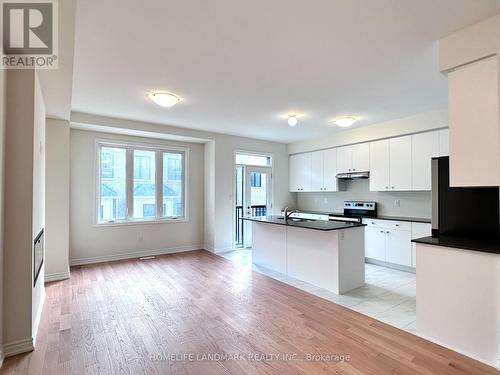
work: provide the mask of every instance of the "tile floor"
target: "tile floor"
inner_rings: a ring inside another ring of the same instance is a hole
[[[406,331],[416,334],[416,283],[415,274],[366,263],[366,285],[342,295],[337,294],[266,268],[252,264],[251,250],[244,250],[236,250],[220,254],[218,254],[242,266],[251,267],[256,271],[333,302],[344,306]]]

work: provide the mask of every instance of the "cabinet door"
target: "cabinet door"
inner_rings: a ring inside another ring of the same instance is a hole
[[[411,267],[412,263],[411,254],[411,231],[395,230],[388,230],[386,239],[386,261],[392,263]]]
[[[306,153],[304,154],[292,155],[290,158],[290,191],[310,191],[311,187],[311,153]]]
[[[337,174],[337,149],[330,149],[323,151],[323,168],[324,166],[323,172],[324,186],[326,191],[337,191],[338,189],[336,174]]]
[[[414,239],[424,237],[431,236],[431,224],[425,223],[418,223],[412,222],[411,227],[411,239]],[[412,248],[412,267],[416,267],[416,245],[417,244],[413,243],[411,244]]]
[[[393,138],[389,140],[390,166],[390,190],[399,191],[411,190],[412,186],[412,174],[411,170],[412,166],[411,155],[411,136],[406,136],[404,137]]]
[[[498,58],[496,56],[465,65],[456,69],[448,74],[449,101],[450,151],[450,186],[455,187],[484,186],[498,186],[500,182],[499,174],[500,170],[500,152],[498,77]]]
[[[439,130],[439,156],[449,156],[449,129],[447,128],[448,129],[443,129]]]
[[[352,146],[352,170],[356,172],[363,172],[370,171],[369,143],[363,143],[357,144]]]
[[[320,191],[324,190],[324,175],[323,177],[324,162],[323,151],[317,151],[311,153],[311,191]]]
[[[439,131],[432,131],[434,132],[429,132],[418,134],[411,136],[412,140],[411,150],[412,148],[412,190],[416,191],[418,190],[431,191],[431,158],[439,156]]]
[[[376,227],[368,227],[368,225],[365,229],[365,257],[377,260],[384,261],[386,260],[386,234],[384,229]]]
[[[389,140],[381,140],[381,141],[370,142],[370,172],[369,185],[371,191],[386,191],[389,189],[390,179],[389,171],[390,167],[389,144]]]
[[[300,171],[299,173],[300,164],[300,160],[299,155],[291,155],[289,158],[289,191],[292,192],[297,192],[299,187],[299,179]]]
[[[347,173],[352,172],[352,146],[346,146],[342,147],[337,148],[337,169],[338,173]]]

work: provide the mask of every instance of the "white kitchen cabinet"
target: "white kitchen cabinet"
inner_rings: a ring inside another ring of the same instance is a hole
[[[365,227],[365,256],[368,258],[377,260],[381,261],[385,261],[386,257],[385,250],[386,252],[386,234],[384,229],[379,227]]]
[[[337,167],[338,173],[365,172],[370,170],[370,160],[369,143],[361,143],[361,144],[339,147],[337,150]]]
[[[449,156],[449,129],[447,128],[439,130],[439,156]]]
[[[390,181],[390,173],[389,168],[390,164],[389,145],[389,140],[381,140],[370,143],[370,171],[369,186],[371,191],[385,191],[389,189]]]
[[[362,223],[366,224],[365,231],[365,256],[370,259],[407,267],[412,267],[412,246],[411,242],[412,236],[412,222],[364,218]]]
[[[389,141],[390,165],[390,190],[395,191],[406,191],[412,189],[412,174],[411,170],[412,166],[411,155],[411,136],[405,136],[403,137],[391,138]]]
[[[500,147],[498,75],[498,60],[497,55],[489,58],[464,65],[455,69],[448,74],[448,98],[449,117],[450,185],[454,187],[485,186],[500,186]]]
[[[316,151],[311,153],[311,191],[320,191],[324,189],[324,155],[323,151]]]
[[[370,171],[369,147],[369,143],[359,143],[361,144],[356,144],[352,146],[352,171],[357,172],[365,172]]]
[[[337,149],[328,149],[323,151],[323,171],[324,191],[338,191],[338,182],[336,177],[337,173]]]
[[[386,262],[411,267],[412,265],[411,242],[411,231],[403,230],[398,230],[392,229],[390,230],[386,230]]]
[[[412,163],[412,190],[417,191],[421,190],[426,191],[431,191],[431,158],[439,156],[439,132],[437,131],[423,133],[417,134],[411,136],[411,145],[412,155],[411,159]]]
[[[336,178],[337,170],[337,149],[326,150],[294,155],[290,155],[289,163],[290,173],[289,177],[290,187],[289,185],[290,192],[310,192],[333,191],[338,191],[338,183]]]
[[[412,222],[411,225],[411,239],[415,239],[424,237],[431,236],[431,224],[427,223],[422,223]],[[412,242],[412,267],[416,267],[416,244]]]
[[[289,161],[289,181],[290,185],[289,188],[291,192],[311,191],[311,179],[312,157],[312,153],[305,153],[301,154],[291,155]]]
[[[346,146],[342,147],[337,148],[337,169],[338,173],[347,173],[351,172],[352,166],[352,150],[351,146]]]

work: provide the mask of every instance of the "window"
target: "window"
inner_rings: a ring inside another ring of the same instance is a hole
[[[241,153],[237,153],[235,159],[236,164],[244,165],[265,166],[270,166],[272,165],[271,156],[259,155],[245,154]]]
[[[261,187],[261,174],[259,173],[251,173],[251,187]]]
[[[155,179],[156,151],[133,149],[134,161],[133,204],[134,204],[133,217],[137,219],[150,218],[156,218],[156,183]],[[143,208],[147,206],[147,211]]]
[[[149,180],[152,178],[151,160],[152,161],[149,151],[134,150],[134,179]]]
[[[99,221],[103,222],[110,221],[122,220],[126,218],[127,207],[126,194],[126,149],[117,147],[101,147],[100,152],[100,199]]]
[[[169,150],[158,147],[148,147],[129,145],[120,145],[98,144],[99,164],[98,182],[99,190],[97,200],[97,222],[101,224],[118,222],[155,221],[185,218],[185,203],[186,187],[185,174],[187,150]]]
[[[182,217],[184,214],[184,188],[183,169],[182,167],[184,163],[184,153],[163,152],[163,217]]]

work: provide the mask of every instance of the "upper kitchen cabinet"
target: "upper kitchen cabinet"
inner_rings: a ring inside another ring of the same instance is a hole
[[[412,162],[411,158],[412,154],[411,136],[403,136],[405,137],[392,138],[389,140],[390,152],[390,189],[392,190],[399,191],[412,190]]]
[[[500,163],[499,144],[500,140],[499,129],[498,62],[497,55],[458,67],[448,73],[449,103],[449,119],[450,185],[457,187],[482,186],[498,186],[500,181]]]
[[[303,154],[291,155],[289,161],[289,188],[291,192],[311,191],[312,175],[312,153],[305,153]]]
[[[412,190],[416,191],[420,190],[429,191],[431,190],[431,159],[440,155],[440,147],[439,131],[433,131],[424,133],[416,134],[411,136],[412,162]]]
[[[449,156],[449,129],[447,128],[439,130],[439,156]]]
[[[323,151],[323,173],[324,189],[322,190],[329,191],[338,191],[339,189],[338,182],[336,177],[337,173],[337,149],[329,149]]]
[[[370,170],[370,154],[369,143],[363,143],[359,144],[341,147],[337,148],[337,173],[365,172]]]
[[[324,150],[290,156],[290,192],[310,192],[333,191],[338,191],[338,185],[336,177],[337,171],[337,149]]]
[[[412,190],[412,157],[411,136],[406,136],[384,140],[371,142],[370,147],[370,191],[403,191]]]
[[[389,169],[390,164],[389,143],[389,139],[376,141],[370,143],[370,171],[369,186],[371,191],[387,191],[390,186],[390,173]]]

